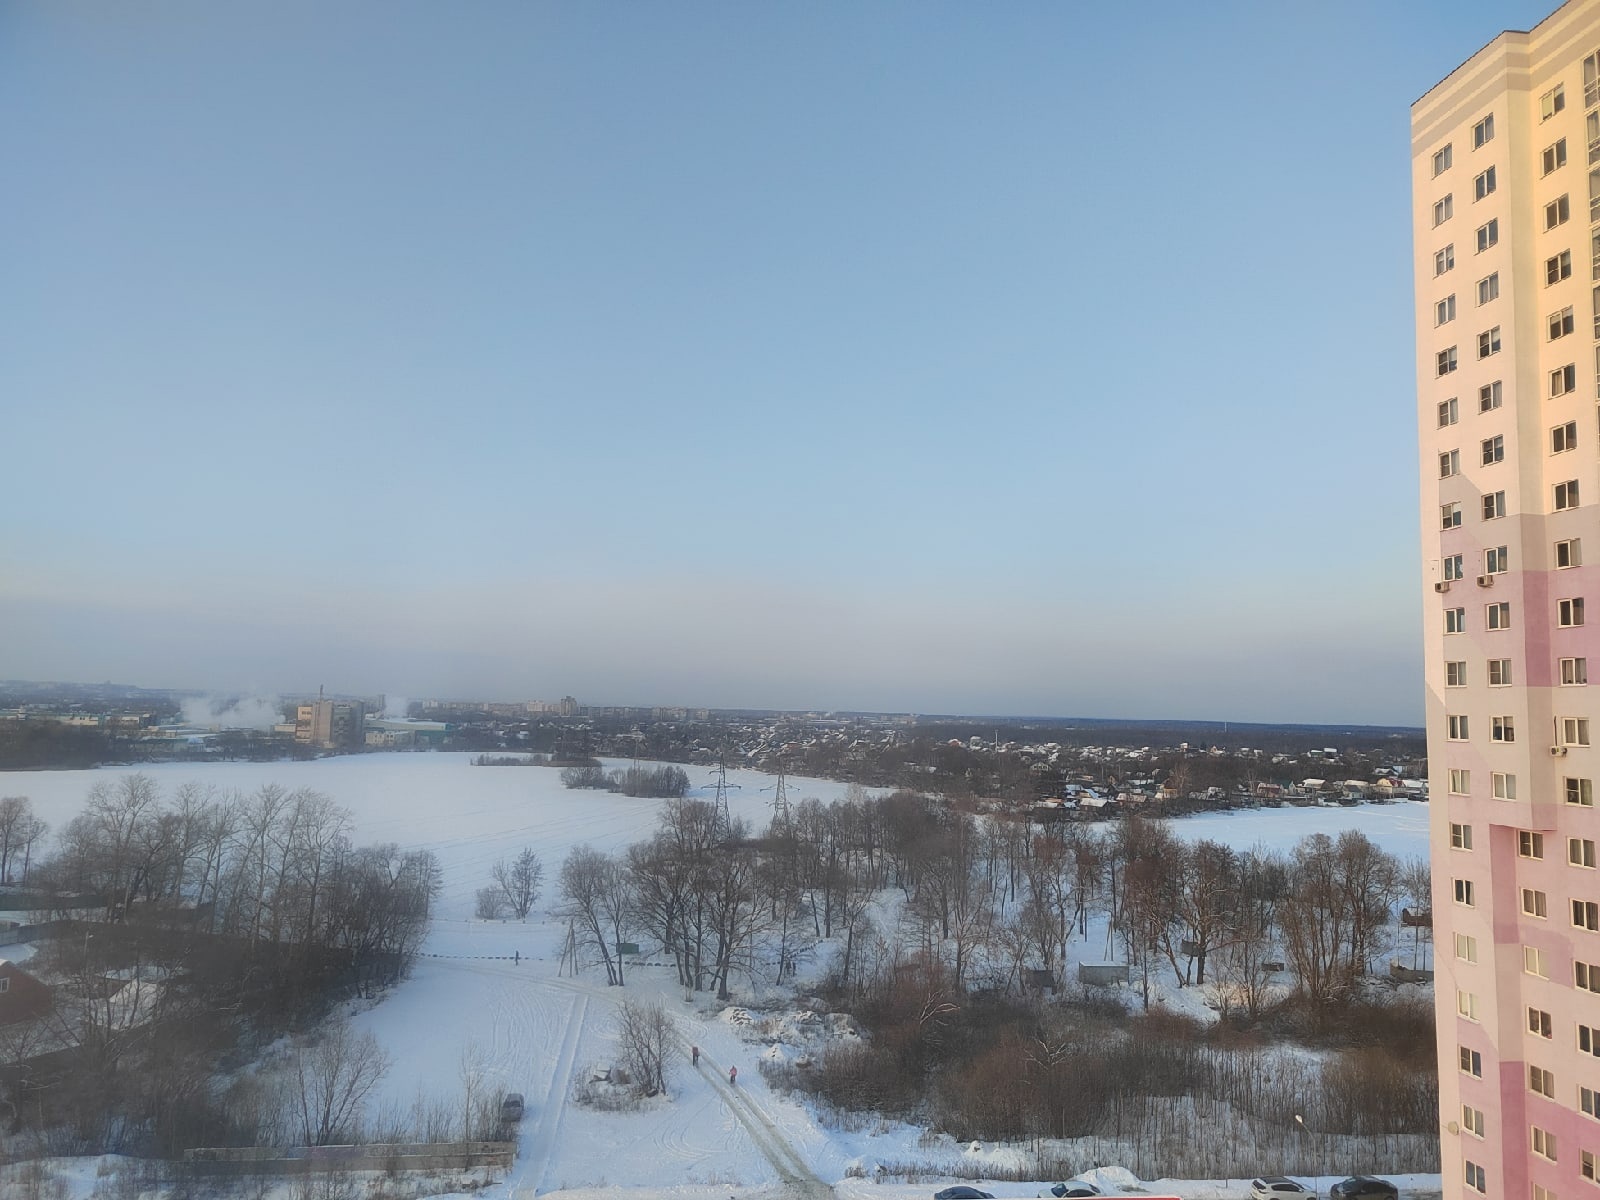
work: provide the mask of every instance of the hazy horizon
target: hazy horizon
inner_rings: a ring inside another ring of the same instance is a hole
[[[1113,10],[1021,2],[1004,7],[479,5],[17,5],[0,10],[0,146],[13,172],[0,239],[0,378],[10,401],[0,528],[0,675],[266,694],[329,689],[723,708],[828,709],[1416,726],[1422,695],[1407,107],[1498,32],[1545,17],[1548,3],[1172,8],[1150,22]]]

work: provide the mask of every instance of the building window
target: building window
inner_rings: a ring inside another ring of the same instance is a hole
[[[1570,421],[1560,425],[1553,427],[1551,431],[1551,450],[1552,454],[1566,452],[1575,449],[1577,444],[1578,429],[1576,421]]]
[[[1499,772],[1491,772],[1492,794],[1494,799],[1501,800],[1514,801],[1517,797],[1516,778],[1514,774]],[[1542,857],[1542,839],[1540,845],[1540,857]]]
[[[1459,527],[1462,523],[1461,505],[1455,502],[1441,506],[1441,529],[1450,529]]]
[[[1529,1006],[1527,1010],[1528,1033],[1546,1039],[1553,1039],[1553,1021],[1550,1013]]]
[[[1555,543],[1555,553],[1556,565],[1558,569],[1565,569],[1581,565],[1581,540],[1576,538],[1562,540]]]
[[[1551,397],[1558,397],[1572,392],[1576,390],[1575,364],[1569,364],[1550,372],[1549,379],[1550,393]]]
[[[1478,252],[1483,252],[1498,244],[1498,219],[1493,219],[1476,229],[1476,246]]]
[[[1435,277],[1439,277],[1453,268],[1454,262],[1453,243],[1436,252],[1435,259]]]
[[[1567,158],[1567,146],[1566,139],[1562,138],[1542,151],[1542,175],[1548,175],[1566,164]]]
[[[1481,459],[1482,465],[1492,465],[1503,461],[1505,456],[1503,435],[1496,435],[1481,442]]]
[[[1445,609],[1445,633],[1450,634],[1465,633],[1465,608],[1460,608]]]
[[[1440,478],[1450,477],[1459,473],[1459,451],[1453,449],[1447,452],[1439,454]]]
[[[1580,928],[1590,931],[1600,931],[1600,903],[1575,899],[1571,901],[1572,919],[1572,925],[1576,928]]]
[[[1437,177],[1453,165],[1453,147],[1448,143],[1433,154],[1433,176]]]
[[[1499,352],[1501,348],[1501,331],[1498,325],[1488,330],[1480,333],[1477,340],[1477,357],[1481,360]]]
[[[1466,907],[1475,907],[1475,897],[1473,881],[1459,878],[1453,881],[1455,899],[1456,903]]]
[[[1455,955],[1458,960],[1470,963],[1478,962],[1476,937],[1458,932],[1454,934]]]
[[[1448,772],[1448,789],[1451,794],[1464,795],[1470,794],[1470,769],[1452,768]]]
[[[1540,919],[1547,919],[1547,894],[1541,890],[1525,888],[1521,890],[1521,908],[1524,915]]]
[[[1445,427],[1457,423],[1459,418],[1458,399],[1453,397],[1438,404],[1439,427]]]
[[[1578,1048],[1583,1052],[1600,1058],[1600,1031],[1588,1026],[1581,1024],[1577,1026]]]
[[[1518,830],[1518,851],[1519,857],[1535,860],[1542,860],[1544,856],[1544,836],[1540,831]]]
[[[1531,1129],[1531,1143],[1534,1154],[1551,1161],[1556,1161],[1557,1157],[1556,1135],[1536,1126]],[[1550,1090],[1537,1093],[1550,1098],[1554,1098],[1553,1074],[1545,1070],[1541,1082],[1547,1084]],[[1532,1082],[1530,1075],[1530,1087]]]
[[[1596,865],[1595,852],[1595,842],[1591,839],[1573,837],[1568,839],[1569,865],[1587,869],[1594,869]]]
[[[1491,717],[1491,742],[1511,743],[1515,741],[1514,724],[1514,717],[1509,715]]]
[[[1566,628],[1570,628],[1584,625],[1585,621],[1584,598],[1580,597],[1558,599],[1558,626]]]
[[[1480,413],[1500,408],[1502,403],[1502,381],[1496,381],[1480,388],[1479,395]]]
[[[1552,340],[1574,333],[1574,310],[1569,306],[1547,317],[1547,327],[1548,337]],[[1452,304],[1451,313],[1453,318],[1454,312]]]
[[[1581,1151],[1581,1162],[1580,1169],[1582,1177],[1591,1181],[1596,1181],[1596,1156],[1590,1151]]]
[[[1442,376],[1457,370],[1457,348],[1453,346],[1437,353],[1436,360],[1437,375]]]
[[[1565,717],[1560,718],[1561,745],[1569,746],[1581,746],[1586,747],[1590,745],[1589,722],[1587,718]]]
[[[1548,978],[1548,959],[1544,950],[1533,946],[1523,945],[1524,973],[1541,978]]]
[[[1585,88],[1585,107],[1593,107],[1600,102],[1600,53],[1588,55],[1583,61],[1583,80]]]
[[[1457,581],[1465,578],[1464,565],[1464,554],[1444,556],[1442,561],[1443,569],[1443,578],[1447,581]]]
[[[1466,715],[1447,715],[1447,740],[1464,741],[1468,740],[1468,719]]]
[[[1554,1081],[1553,1072],[1530,1064],[1528,1069],[1529,1091],[1550,1098],[1554,1098]]]
[[[1458,1049],[1458,1059],[1461,1071],[1477,1078],[1482,1078],[1482,1057],[1480,1052],[1461,1045]]]
[[[1503,518],[1506,514],[1505,490],[1498,490],[1482,496],[1482,511],[1484,521]]]
[[[1489,630],[1508,630],[1511,626],[1509,601],[1486,605],[1486,616],[1485,627]]]
[[[1572,480],[1555,485],[1554,492],[1554,508],[1558,511],[1573,509],[1579,506],[1578,481]]]
[[[1488,681],[1490,686],[1500,687],[1511,686],[1512,682],[1511,659],[1490,659],[1488,663]]]
[[[1509,558],[1508,547],[1502,546],[1485,549],[1485,573],[1490,574],[1506,573],[1509,569]]]
[[[1466,668],[1468,664],[1464,661],[1446,661],[1445,666],[1445,687],[1462,687],[1466,686],[1467,673]]]
[[[1472,826],[1468,824],[1451,823],[1450,827],[1451,833],[1451,843],[1452,849],[1472,851]]]
[[[1453,216],[1453,195],[1447,195],[1433,205],[1433,225],[1436,227]]]
[[[1587,684],[1587,676],[1586,657],[1560,658],[1559,663],[1561,682],[1562,686],[1582,686]]]
[[[1600,1093],[1588,1087],[1579,1087],[1580,1109],[1585,1115],[1600,1120]]]
[[[1456,314],[1455,295],[1451,294],[1436,304],[1436,326],[1440,326],[1454,319]]]
[[[1571,250],[1565,250],[1545,261],[1545,272],[1547,285],[1552,285],[1570,277],[1572,272],[1571,257]]]
[[[1466,1186],[1470,1189],[1482,1193],[1486,1193],[1486,1172],[1484,1167],[1469,1160],[1464,1160],[1464,1174]]]
[[[1485,1116],[1483,1112],[1470,1105],[1463,1105],[1461,1125],[1464,1131],[1480,1139],[1484,1137],[1485,1121]]]
[[[1477,282],[1477,304],[1481,306],[1495,300],[1499,294],[1498,272],[1495,272]]]
[[[1565,109],[1564,88],[1560,85],[1543,94],[1540,99],[1541,120],[1547,120]]]
[[[1584,807],[1593,807],[1592,780],[1585,778],[1566,777],[1564,781],[1565,802],[1569,805]]]
[[[1580,990],[1585,990],[1595,993],[1600,993],[1600,964],[1593,964],[1575,960],[1574,967],[1575,986]]]
[[[1480,148],[1493,139],[1494,135],[1494,129],[1493,114],[1486,116],[1473,127],[1473,141],[1474,149]]]
[[[1474,178],[1474,194],[1475,200],[1481,200],[1485,198],[1496,190],[1496,170],[1494,166],[1490,166]]]
[[[1457,1005],[1458,1015],[1468,1020],[1476,1022],[1478,1018],[1478,997],[1474,994],[1457,988]]]
[[[1564,194],[1547,204],[1544,211],[1545,229],[1547,231],[1557,227],[1570,219],[1570,204],[1568,195]],[[1442,202],[1445,207],[1445,218],[1450,215],[1449,196]]]

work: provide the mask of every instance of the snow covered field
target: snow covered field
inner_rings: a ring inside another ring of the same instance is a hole
[[[191,779],[247,792],[265,783],[322,790],[353,813],[356,842],[392,841],[437,852],[445,880],[439,918],[411,977],[354,1020],[377,1035],[395,1060],[375,1104],[404,1111],[420,1098],[455,1100],[464,1053],[482,1052],[490,1086],[523,1092],[528,1102],[517,1165],[509,1179],[481,1194],[510,1198],[578,1188],[574,1195],[599,1196],[620,1188],[705,1200],[751,1188],[823,1196],[837,1182],[839,1196],[926,1197],[939,1185],[876,1185],[870,1178],[879,1162],[951,1161],[962,1156],[1004,1165],[1012,1151],[926,1140],[919,1129],[880,1121],[857,1133],[824,1129],[804,1105],[768,1091],[757,1064],[769,1047],[703,996],[686,1000],[669,965],[630,967],[628,997],[660,997],[676,1018],[683,1048],[669,1080],[672,1098],[635,1113],[602,1113],[573,1103],[572,1084],[616,1056],[610,1020],[620,996],[593,968],[575,979],[557,974],[564,928],[544,915],[562,857],[581,842],[612,852],[649,834],[660,802],[562,788],[558,772],[547,768],[474,767],[466,754],[399,754],[341,757],[302,763],[169,764],[145,769],[165,790]],[[1180,819],[1172,825],[1180,837],[1283,848],[1310,832],[1358,828],[1404,858],[1427,854],[1427,806],[1415,802],[1357,808],[1272,809]],[[486,883],[490,864],[527,846],[535,848],[546,863],[545,896],[528,924],[471,920],[475,890]],[[40,815],[58,829],[79,810],[89,786],[123,771],[0,773],[0,795],[28,795]],[[731,811],[758,824],[768,819],[772,779],[756,772],[730,771]],[[1202,1181],[1144,1187],[1204,1200],[1246,1196],[1248,1181]],[[844,796],[845,784],[791,778],[790,798]],[[1039,1183],[980,1185],[1000,1196],[1035,1195]],[[709,798],[713,781],[705,768],[689,768],[694,794]],[[701,1067],[690,1067],[689,1044],[702,1047]],[[1411,1186],[1434,1191],[1438,1177],[1422,1177]],[[727,1085],[728,1067],[739,1067],[737,1087]]]

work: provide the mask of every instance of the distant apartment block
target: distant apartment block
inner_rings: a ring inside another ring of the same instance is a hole
[[[364,745],[365,706],[359,701],[338,701],[324,699],[298,706],[294,734],[296,742],[323,748],[355,748]]]
[[[1600,603],[1600,422],[1600,0],[1579,0],[1561,8],[1530,32],[1504,32],[1419,100],[1412,108],[1412,170],[1426,668],[1444,1199],[1568,1200],[1600,1195],[1600,821],[1594,806],[1600,767],[1600,698],[1588,685],[1588,661],[1600,662],[1600,609],[1589,623],[1586,602]]]

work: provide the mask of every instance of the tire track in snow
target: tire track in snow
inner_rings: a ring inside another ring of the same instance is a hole
[[[723,1081],[721,1065],[702,1049],[700,1056],[701,1066],[696,1068],[708,1081],[731,1113],[744,1127],[785,1185],[808,1197],[832,1197],[833,1190],[810,1170],[801,1156],[772,1120],[745,1091]],[[711,1068],[709,1075],[704,1069],[707,1065]]]
[[[527,1155],[528,1164],[520,1174],[519,1182],[509,1191],[513,1198],[536,1195],[544,1180],[554,1151],[571,1084],[577,1050],[583,1030],[589,1003],[588,995],[576,995],[568,1016],[566,1029],[547,1093],[540,1114],[539,1129],[529,1143]]]

